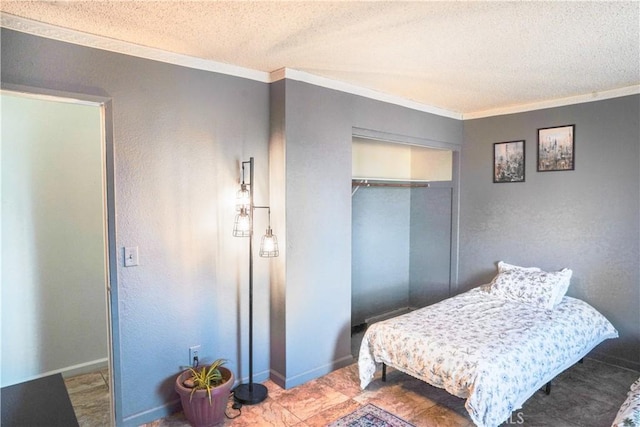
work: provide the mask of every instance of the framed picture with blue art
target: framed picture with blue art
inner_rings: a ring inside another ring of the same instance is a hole
[[[493,183],[504,183],[525,182],[525,140],[505,142],[494,143],[494,149],[493,158],[494,162],[493,175]]]
[[[538,149],[537,172],[574,170],[575,164],[575,148],[574,143],[575,129],[575,125],[567,125],[558,127],[542,128],[538,129]]]

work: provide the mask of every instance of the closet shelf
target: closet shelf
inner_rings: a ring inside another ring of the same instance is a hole
[[[387,181],[383,180],[361,179],[352,179],[352,197],[360,187],[391,187],[408,188],[429,187],[429,183],[424,181]]]
[[[417,187],[429,187],[429,183],[422,181],[386,181],[380,180],[358,179],[353,179],[352,182],[352,187]]]

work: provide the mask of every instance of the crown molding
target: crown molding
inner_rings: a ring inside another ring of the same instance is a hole
[[[0,26],[16,31],[78,45],[181,66],[243,78],[266,83],[270,83],[285,79],[290,79],[404,107],[415,110],[459,120],[466,120],[490,117],[570,105],[631,95],[640,93],[640,85],[636,85],[607,91],[594,92],[589,94],[468,113],[456,112],[436,107],[344,82],[316,75],[307,72],[286,68],[278,69],[270,73],[166,51],[69,29],[0,12]]]
[[[1,12],[0,17],[0,26],[17,31],[50,39],[127,55],[202,70],[268,83],[270,78],[269,73],[232,65],[175,53],[100,36],[90,34],[24,18]]]
[[[404,107],[445,117],[461,120],[463,117],[462,113],[447,110],[414,101],[404,98],[392,95],[348,83],[316,75],[303,71],[287,68],[282,68],[271,73],[271,82],[286,79],[294,80],[343,92]]]
[[[232,65],[175,53],[100,36],[69,29],[0,12],[0,26],[17,31],[46,38],[78,45],[181,66],[249,79],[266,83],[270,83],[287,78],[369,98],[421,111],[457,119],[461,119],[463,115],[402,98],[386,94],[369,89],[300,71],[284,68],[269,73]]]
[[[565,106],[596,101],[616,98],[631,95],[640,94],[640,84],[606,91],[597,91],[589,94],[555,99],[532,103],[513,106],[463,114],[463,120],[467,120],[519,113],[538,110]]]

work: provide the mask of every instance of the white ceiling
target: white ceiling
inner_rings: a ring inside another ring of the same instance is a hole
[[[640,82],[640,2],[569,2],[391,1],[300,1],[21,1],[1,0],[0,8],[3,13],[143,46],[268,73],[285,68],[331,79],[466,116],[555,100],[589,95],[595,97],[601,92],[638,93]]]

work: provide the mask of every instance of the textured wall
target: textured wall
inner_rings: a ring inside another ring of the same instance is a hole
[[[516,264],[538,266],[549,270],[570,267],[574,273],[568,294],[585,300],[606,315],[620,332],[620,338],[602,344],[596,351],[597,357],[640,369],[640,298],[639,243],[640,151],[640,96],[628,97],[464,122],[465,141],[462,153],[460,220],[460,291],[487,282],[494,276],[497,261],[502,260]],[[536,172],[537,128],[575,124],[575,171]],[[526,181],[522,183],[492,184],[492,143],[526,139]]]
[[[396,137],[395,142],[412,142],[418,144],[427,140],[448,144],[460,144],[462,140],[462,122],[291,80],[272,86],[272,95],[278,96],[279,135],[272,135],[272,142],[287,155],[280,156],[279,171],[270,171],[284,188],[286,210],[275,220],[286,222],[286,259],[278,260],[275,274],[280,280],[271,284],[286,304],[271,307],[272,330],[280,328],[280,342],[271,344],[272,377],[281,384],[290,387],[325,374],[334,368],[351,361],[350,333],[351,315],[351,146],[355,128],[371,130],[378,134]],[[280,194],[283,188],[274,189],[272,180],[272,192]]]
[[[285,195],[285,210],[278,213],[286,223],[286,259],[277,261],[286,263],[281,275],[282,281],[274,284],[282,294],[286,304],[272,307],[272,319],[276,316],[281,323],[275,326],[284,329],[285,341],[280,348],[272,348],[272,366],[281,366],[283,371],[273,373],[274,377],[282,386],[291,387],[326,373],[335,367],[351,361],[349,337],[350,327],[350,224],[351,213],[350,192],[351,163],[350,148],[351,134],[342,110],[344,103],[349,99],[348,95],[286,80],[278,89],[284,90],[283,107],[285,127],[280,139],[284,141],[285,160],[280,171],[271,171],[283,175],[282,188],[272,190]]]
[[[74,104],[2,94],[2,101],[2,272],[2,387],[56,372],[72,375],[105,366],[108,354],[107,346],[106,305],[103,174],[100,108],[96,106]]]
[[[115,157],[117,247],[139,246],[140,266],[125,269],[118,259],[116,299],[120,317],[114,320],[118,341],[114,343],[117,417],[121,424],[136,425],[163,416],[177,400],[172,382],[181,365],[188,363],[188,347],[200,344],[203,358],[225,357],[239,379],[247,377],[247,310],[248,252],[246,239],[233,238],[234,199],[239,173],[239,162],[253,156],[256,160],[256,199],[262,203],[268,202],[269,88],[267,84],[86,48],[27,35],[2,29],[2,82],[94,95],[112,98]],[[256,261],[255,266],[255,304],[254,368],[259,380],[267,377],[269,364],[268,263]],[[266,228],[266,218],[259,217],[256,226],[258,230]]]

